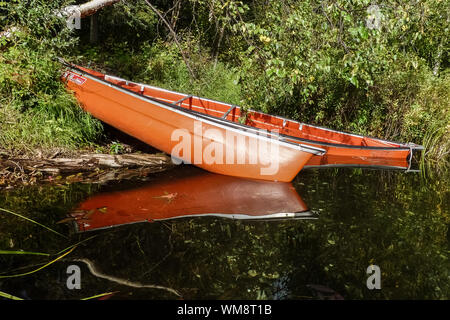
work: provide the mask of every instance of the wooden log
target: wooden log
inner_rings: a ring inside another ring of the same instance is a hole
[[[72,183],[76,182],[89,183],[104,183],[114,180],[125,180],[137,178],[144,180],[153,173],[164,171],[173,167],[173,164],[169,156],[164,154],[152,154],[133,153],[129,154],[118,155],[102,154],[85,154],[75,158],[18,159],[4,158],[0,158],[0,190],[12,188],[18,185],[26,185],[40,183]]]
[[[122,0],[93,0],[86,3],[79,5],[74,5],[68,6],[54,12],[55,16],[66,17],[68,22],[70,20],[75,16],[82,18],[93,15],[99,10],[107,6],[112,5]],[[9,38],[16,32],[20,30],[18,27],[10,27],[0,33],[0,38],[4,37]]]
[[[79,5],[74,5],[66,7],[61,10],[60,9],[60,14],[67,16],[71,16],[75,13],[79,13],[81,18],[83,18],[92,15],[98,11],[100,9],[104,7],[112,5],[120,1],[121,0],[93,0],[86,3]]]
[[[133,153],[131,154],[116,155],[106,154],[84,154],[77,158],[65,158],[43,159],[14,159],[0,160],[0,168],[11,167],[19,168],[23,172],[38,171],[50,173],[54,172],[63,173],[80,172],[93,171],[99,168],[103,169],[114,168],[141,168],[157,166],[166,166],[171,165],[170,157],[164,154],[149,154]]]

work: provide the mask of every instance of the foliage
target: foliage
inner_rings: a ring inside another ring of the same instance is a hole
[[[136,81],[166,88],[177,91],[201,96],[232,103],[239,103],[241,95],[240,88],[237,83],[238,79],[235,69],[222,62],[214,63],[205,53],[191,51],[190,55],[193,62],[192,65],[199,78],[191,79],[187,68],[177,47],[172,43],[158,41],[153,43],[145,42],[138,48],[130,48],[126,46],[116,46],[110,49],[100,48],[92,48],[88,50],[80,49],[84,52],[84,56],[80,63],[94,62],[101,68],[115,75]],[[185,43],[186,48],[196,46],[195,40]]]
[[[448,29],[450,16],[448,4],[441,0],[414,1],[392,0],[377,4],[367,0],[349,1],[339,0],[274,1],[256,0],[189,0],[155,1],[151,2],[176,32],[180,46],[175,43],[173,34],[143,0],[128,0],[103,9],[98,13],[100,35],[98,44],[89,43],[89,19],[82,19],[82,28],[72,32],[63,26],[64,22],[50,12],[69,3],[65,1],[52,1],[50,5],[41,0],[13,1],[6,6],[7,14],[1,23],[10,26],[20,26],[21,32],[12,40],[2,40],[2,63],[0,73],[2,81],[2,104],[16,106],[23,114],[32,111],[48,120],[46,113],[68,115],[66,135],[52,129],[45,140],[60,139],[58,144],[92,142],[100,130],[98,123],[72,108],[75,104],[56,81],[58,66],[49,59],[57,54],[69,60],[85,64],[95,63],[95,67],[129,79],[238,104],[251,108],[337,129],[401,141],[410,141],[428,146],[427,157],[448,164],[448,66]],[[187,58],[197,77],[192,79],[183,56]]]
[[[10,37],[2,40],[0,62],[0,99],[2,107],[0,111],[0,125],[1,129],[0,142],[1,148],[11,153],[25,152],[33,153],[35,147],[43,147],[47,148],[58,147],[65,149],[87,145],[95,141],[101,129],[100,123],[84,112],[78,107],[75,98],[66,90],[60,81],[61,71],[61,65],[53,59],[58,56],[65,53],[76,41],[72,36],[69,29],[65,28],[62,20],[53,14],[55,8],[59,8],[61,3],[46,4],[42,1],[34,0],[26,2],[13,1],[8,8],[8,15],[11,27],[15,25],[20,27]]]
[[[238,62],[241,89],[244,106],[338,129],[398,140],[407,140],[421,143],[432,127],[448,132],[448,96],[445,92],[448,77],[445,71],[448,67],[448,44],[449,8],[445,1],[434,0],[418,2],[392,0],[374,7],[370,1],[262,1],[233,1],[194,0],[190,2],[204,8],[197,13],[204,24],[196,24],[200,35],[207,42],[204,30],[215,29],[215,37],[209,41],[209,46],[215,46],[218,40],[222,40],[222,58]],[[443,96],[433,95],[434,112],[423,110],[423,115],[428,121],[417,122],[418,126],[409,127],[414,112],[427,100],[426,95],[434,85],[438,85]],[[446,144],[439,156],[435,151],[427,154],[444,161],[449,151]],[[446,142],[443,137],[434,143]]]
[[[428,77],[421,82],[414,100],[411,102],[410,107],[405,110],[403,130],[403,135],[418,140],[423,137],[423,143],[426,149],[429,154],[428,158],[443,161],[449,161],[450,141],[450,74],[447,70],[442,73],[440,77]]]
[[[436,45],[424,48],[423,39],[429,36],[445,41],[448,25],[435,16],[446,12],[445,3],[431,2],[416,6],[410,4],[393,1],[380,7],[381,16],[380,27],[372,29],[366,26],[368,1],[359,1],[352,3],[345,1],[284,1],[280,2],[258,2],[252,13],[255,17],[247,20],[243,19],[232,26],[236,41],[244,41],[250,44],[244,52],[237,53],[241,63],[241,83],[249,106],[261,106],[265,111],[282,113],[306,121],[332,125],[370,133],[379,127],[383,132],[383,118],[377,119],[388,112],[391,106],[381,100],[387,88],[393,90],[393,95],[411,95],[421,79],[421,74],[428,72],[422,65],[427,64],[430,70],[433,61],[426,61],[426,57],[438,52]],[[395,77],[395,85],[386,81],[386,77]],[[370,128],[375,119],[375,129]],[[423,54],[416,54],[419,47]],[[428,7],[435,5],[433,11]],[[406,87],[409,83],[413,84],[410,88]],[[396,138],[395,134],[387,135]]]

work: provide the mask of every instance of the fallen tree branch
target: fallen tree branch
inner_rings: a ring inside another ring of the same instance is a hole
[[[74,5],[68,6],[54,12],[55,16],[64,17],[68,20],[72,19],[75,16],[81,18],[93,15],[99,10],[107,6],[112,5],[122,0],[93,0],[86,3],[79,5]],[[0,33],[0,38],[4,37],[9,38],[16,32],[20,30],[18,27],[11,27]]]
[[[93,0],[86,3],[79,5],[74,5],[63,8],[60,12],[62,14],[66,16],[71,16],[74,12],[78,12],[79,13],[81,18],[83,18],[92,15],[98,11],[100,9],[104,7],[112,5],[122,0]]]
[[[151,154],[132,153],[132,154],[115,155],[107,154],[86,154],[82,155],[78,158],[63,158],[41,159],[8,159],[0,163],[0,167],[7,165],[11,163],[15,164],[20,163],[22,168],[39,171],[50,172],[52,171],[64,173],[77,172],[92,171],[98,168],[121,168],[125,167],[130,168],[154,166],[168,163],[170,160],[168,156],[161,154],[157,155]]]
[[[151,154],[131,153],[120,155],[98,154],[85,154],[75,158],[20,159],[12,159],[8,158],[4,160],[0,159],[0,190],[4,188],[11,188],[16,185],[25,185],[34,184],[42,182],[47,183],[71,183],[75,182],[90,183],[97,183],[101,184],[109,181],[139,178],[144,179],[150,174],[167,170],[173,166],[169,156],[162,154]]]

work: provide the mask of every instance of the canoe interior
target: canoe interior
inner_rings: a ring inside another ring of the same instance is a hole
[[[327,144],[342,145],[357,147],[408,148],[412,146],[399,143],[368,137],[336,131],[325,128],[310,125],[276,116],[270,115],[255,111],[250,111],[247,115],[245,125],[270,131],[274,131],[283,135],[304,140],[311,140],[315,142],[322,142]],[[185,99],[176,105],[186,109],[195,111],[218,118],[222,118],[226,114],[224,119],[238,123],[242,114],[239,106],[234,106],[230,104],[194,96],[190,96],[156,87],[129,81],[116,77],[107,75],[82,67],[78,68],[92,75],[121,87],[145,96],[172,103]],[[292,142],[300,142],[293,139]]]

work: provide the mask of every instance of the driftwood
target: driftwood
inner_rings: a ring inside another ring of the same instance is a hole
[[[8,165],[14,164],[21,166],[24,171],[36,171],[55,173],[64,173],[94,171],[97,167],[102,169],[109,168],[121,168],[125,167],[130,168],[157,166],[168,163],[170,159],[169,157],[163,154],[145,154],[136,153],[132,154],[117,155],[103,154],[86,154],[82,155],[78,158],[66,158],[44,159],[9,159],[3,161]]]
[[[132,153],[120,155],[100,154],[83,154],[77,158],[15,159],[8,158],[3,160],[0,157],[0,189],[5,188],[9,188],[16,185],[23,185],[34,184],[38,182],[73,182],[102,183],[113,180],[120,180],[146,176],[152,173],[166,170],[173,166],[170,157],[164,154],[153,154]]]

